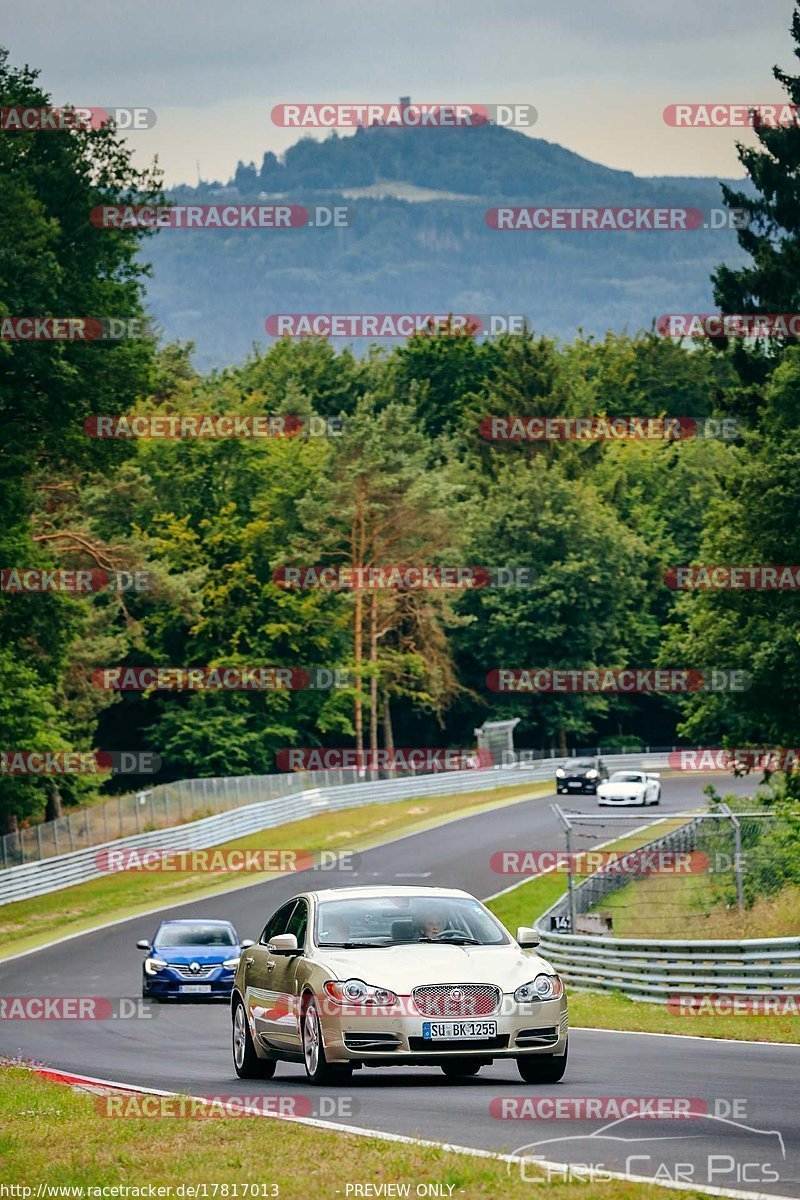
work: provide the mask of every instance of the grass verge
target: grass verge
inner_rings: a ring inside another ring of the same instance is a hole
[[[38,1184],[61,1187],[208,1185],[207,1196],[214,1196],[213,1185],[229,1185],[228,1196],[234,1196],[234,1184],[262,1185],[282,1200],[336,1200],[344,1195],[347,1183],[411,1185],[411,1195],[419,1184],[444,1184],[439,1194],[466,1200],[521,1200],[530,1197],[531,1183],[522,1181],[518,1167],[491,1159],[461,1155],[427,1146],[417,1146],[334,1132],[261,1117],[216,1118],[211,1131],[204,1120],[175,1117],[114,1119],[99,1114],[93,1098],[16,1066],[0,1070],[0,1143],[4,1181],[37,1189]],[[592,1200],[667,1200],[673,1193],[654,1185],[615,1180],[592,1183]],[[551,1184],[560,1200],[586,1200],[585,1182]],[[686,1198],[705,1196],[701,1189],[683,1192]],[[528,1136],[520,1130],[520,1144]]]
[[[0,906],[0,959],[71,934],[83,932],[104,921],[136,916],[161,907],[211,896],[276,877],[268,874],[237,873],[210,876],[203,872],[164,873],[132,870],[109,875],[37,897]],[[420,798],[329,812],[262,831],[223,844],[223,849],[301,849],[312,852],[324,850],[365,850],[393,838],[428,829],[458,818],[553,792],[551,783],[542,782],[477,792]],[[239,930],[243,936],[257,936],[257,931]]]
[[[648,878],[632,882],[605,898],[600,907],[613,916],[615,934],[624,937],[651,937],[655,936],[712,939],[731,939],[796,936],[800,933],[800,887],[789,885],[773,896],[760,896],[751,907],[740,913],[735,906],[729,907],[719,902],[708,877],[703,875],[685,876],[652,875]]]
[[[618,993],[593,993],[569,989],[570,1025],[630,1031],[677,1034],[714,1038],[796,1044],[800,1043],[800,1018],[796,1015],[685,1015],[667,1012],[665,1005],[632,999]]]

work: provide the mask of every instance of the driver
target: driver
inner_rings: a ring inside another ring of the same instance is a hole
[[[434,939],[439,937],[444,931],[444,922],[440,917],[432,914],[422,916],[418,923],[419,933],[421,937]]]

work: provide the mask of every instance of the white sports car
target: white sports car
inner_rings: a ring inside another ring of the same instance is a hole
[[[304,893],[283,904],[268,921],[257,943],[242,952],[232,992],[233,1054],[235,1071],[242,1078],[271,1078],[279,1060],[303,1062],[310,1083],[347,1082],[354,1067],[420,1065],[440,1067],[449,1078],[472,1076],[495,1059],[514,1059],[524,1082],[549,1084],[562,1078],[567,1062],[567,1006],[563,983],[552,967],[534,951],[540,937],[533,928],[519,927],[514,939],[486,907],[466,892],[433,887],[351,887]]]
[[[598,786],[597,793],[598,804],[625,806],[659,804],[661,797],[660,775],[636,770],[621,770],[613,773],[606,782]]]

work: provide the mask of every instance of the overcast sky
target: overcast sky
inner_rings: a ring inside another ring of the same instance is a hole
[[[141,165],[157,154],[168,184],[196,181],[199,161],[203,179],[228,179],[239,160],[260,162],[264,150],[282,151],[298,136],[270,124],[271,107],[285,101],[391,101],[403,94],[427,102],[532,103],[540,116],[532,133],[601,163],[643,174],[741,175],[734,140],[749,140],[747,130],[671,129],[661,119],[665,105],[676,102],[768,102],[785,98],[770,74],[774,64],[796,71],[790,28],[793,0],[672,0],[667,6],[648,0],[365,0],[90,0],[28,0],[28,5],[5,5],[0,41],[10,49],[13,63],[40,67],[43,83],[58,103],[148,106],[159,114],[155,128],[130,137]]]

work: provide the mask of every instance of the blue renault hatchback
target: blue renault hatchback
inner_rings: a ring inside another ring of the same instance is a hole
[[[188,996],[230,999],[234,976],[242,950],[253,944],[252,940],[241,941],[233,925],[229,921],[196,919],[164,920],[159,926],[152,941],[139,940],[136,947],[149,952],[143,962],[142,993],[144,998],[158,1000]]]

